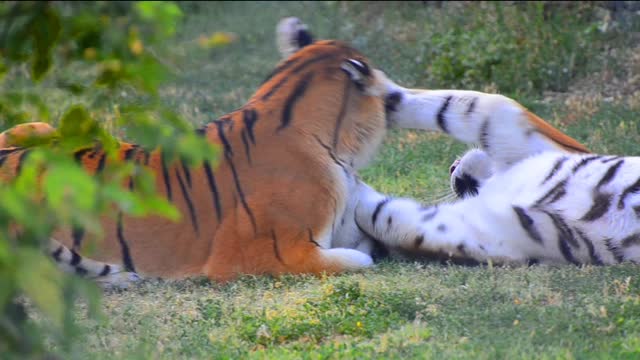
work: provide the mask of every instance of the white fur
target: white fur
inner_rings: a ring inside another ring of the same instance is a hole
[[[452,204],[442,204],[436,208],[425,208],[411,199],[393,199],[384,204],[378,212],[375,224],[371,219],[382,195],[362,199],[356,210],[356,221],[368,233],[389,245],[411,250],[434,251],[461,257],[470,257],[476,260],[503,263],[523,263],[532,259],[545,263],[617,263],[618,259],[640,262],[640,241],[633,241],[625,245],[623,240],[640,233],[640,219],[633,207],[640,204],[640,194],[632,193],[626,195],[623,208],[618,207],[621,195],[640,178],[640,157],[625,157],[609,183],[597,188],[598,184],[619,160],[606,161],[612,157],[602,157],[587,163],[574,173],[573,169],[584,159],[592,155],[571,155],[558,152],[546,152],[526,159],[489,179],[481,188],[478,196],[462,200]],[[591,221],[583,218],[594,208],[594,199],[598,193],[611,194],[611,204],[603,215]],[[552,202],[553,195],[541,204],[535,204],[564,180],[567,185],[562,187],[567,194]],[[536,241],[522,224],[514,207],[519,208],[532,222],[530,226],[539,235],[541,242]],[[558,162],[563,157],[567,158],[553,176],[547,179]],[[554,221],[554,217],[567,226],[562,240],[563,232]],[[570,257],[565,256],[561,249],[563,240],[569,251]],[[417,237],[424,237],[419,247],[415,247]],[[585,238],[590,242],[593,247],[591,254]],[[435,211],[435,215],[424,217],[430,211]],[[392,218],[392,225],[388,226],[387,218]],[[575,239],[575,246],[570,239]]]
[[[289,17],[281,20],[278,24],[276,30],[276,44],[279,51],[284,59],[299,50],[298,44],[296,43],[295,39],[299,31],[307,30],[307,25],[301,22],[300,19],[293,17]]]

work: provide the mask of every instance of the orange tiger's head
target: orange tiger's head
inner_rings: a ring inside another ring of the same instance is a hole
[[[340,158],[347,159],[354,168],[359,168],[366,164],[381,141],[386,131],[384,98],[386,87],[386,77],[378,70],[374,69],[368,59],[356,50],[342,42],[331,40],[313,42],[309,33],[295,29],[295,24],[287,24],[285,19],[278,28],[278,45],[283,55],[290,55],[278,65],[248,103],[262,102],[267,108],[273,106],[273,113],[281,112],[276,133],[283,132],[287,127],[297,137],[319,140]],[[283,33],[283,24],[292,25]]]

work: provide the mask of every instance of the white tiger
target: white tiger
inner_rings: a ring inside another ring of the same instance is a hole
[[[396,249],[411,253],[423,252],[482,262],[526,264],[533,263],[614,264],[625,260],[640,261],[640,158],[594,155],[578,142],[559,131],[514,101],[503,96],[470,91],[405,89],[389,80],[387,94],[388,120],[393,127],[445,132],[456,139],[480,147],[467,153],[451,167],[451,186],[462,200],[449,204],[425,206],[411,199],[393,198],[378,193],[362,182],[358,183],[349,203],[355,203],[355,221],[358,229],[391,250]]]
[[[539,126],[539,119],[514,102],[500,96],[457,91],[418,91],[399,88],[396,92],[397,102],[390,117],[401,126],[429,130],[441,130],[460,140],[481,147],[465,154],[452,168],[452,188],[462,199],[454,203],[426,206],[410,199],[388,197],[369,189],[356,206],[356,223],[363,232],[392,248],[441,254],[449,257],[504,264],[551,263],[594,264],[614,264],[624,261],[640,262],[640,158],[575,153],[587,150],[567,137],[557,136],[558,142],[551,140],[549,127]]]

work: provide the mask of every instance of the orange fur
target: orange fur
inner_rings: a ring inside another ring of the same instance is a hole
[[[40,122],[31,122],[17,125],[12,128],[0,133],[0,149],[16,146],[20,146],[21,142],[33,137],[38,138],[43,138],[51,135],[55,132],[55,128],[46,123]]]
[[[533,113],[525,109],[525,113],[530,123],[537,128],[539,132],[555,142],[567,151],[579,153],[589,153],[589,150],[583,145],[576,140],[563,133]]]
[[[146,165],[156,174],[156,188],[171,200],[183,215],[178,223],[160,217],[103,219],[105,237],[97,243],[92,259],[132,266],[141,274],[171,278],[204,275],[217,280],[229,280],[240,274],[269,274],[339,272],[349,267],[324,253],[318,245],[331,236],[331,226],[337,209],[345,204],[347,192],[333,156],[359,167],[380,142],[386,128],[383,97],[369,95],[359,88],[340,67],[348,58],[367,63],[363,56],[345,44],[333,41],[322,41],[304,48],[279,65],[270,77],[244,106],[201,129],[204,137],[221,147],[223,156],[209,175],[205,166],[188,169],[178,161],[163,166],[162,154],[158,150],[148,153],[135,145],[122,143],[119,156]],[[109,164],[102,149],[85,149],[75,153],[83,166],[92,173]],[[25,150],[16,149],[5,154],[0,167],[0,175],[13,176]],[[53,237],[70,248],[74,245],[74,231],[61,228]],[[379,81],[373,73],[365,78],[367,87],[375,87]],[[76,241],[90,241],[75,233]],[[215,191],[209,176],[215,180]]]

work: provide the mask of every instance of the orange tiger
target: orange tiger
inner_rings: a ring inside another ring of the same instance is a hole
[[[147,152],[135,144],[120,144],[119,159],[147,165],[156,174],[156,186],[184,215],[179,223],[160,217],[133,218],[125,216],[103,217],[104,239],[96,244],[95,260],[104,261],[109,268],[93,270],[107,275],[113,273],[112,264],[121,263],[126,271],[167,278],[203,275],[216,280],[229,280],[240,274],[331,273],[363,268],[372,265],[372,258],[363,252],[334,246],[337,228],[346,206],[350,188],[355,179],[355,171],[367,163],[380,143],[386,131],[383,78],[369,64],[369,60],[348,45],[337,41],[319,41],[300,50],[280,64],[243,107],[200,128],[197,133],[221,147],[222,159],[216,167],[206,162],[192,169],[179,161],[167,163],[159,150]],[[81,254],[84,237],[83,230],[61,229],[54,234],[54,239],[64,245],[53,249],[53,258],[64,259],[80,273],[88,272]],[[78,150],[74,156],[90,173],[98,173],[110,165],[103,150],[98,147]],[[2,149],[0,156],[0,178],[14,177],[28,149],[16,148]]]

